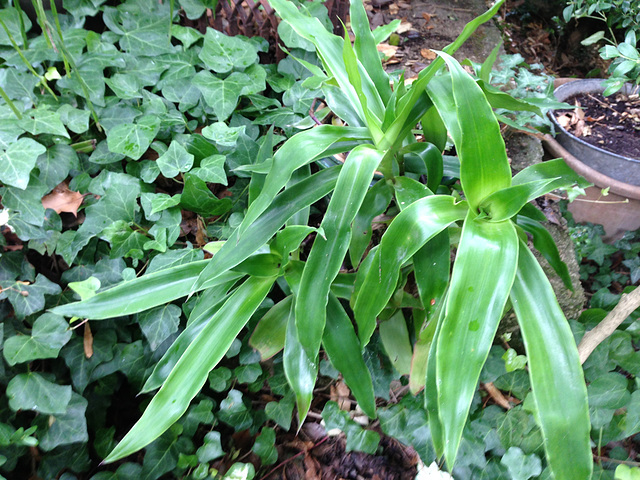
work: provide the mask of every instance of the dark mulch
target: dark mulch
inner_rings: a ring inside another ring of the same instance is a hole
[[[608,151],[632,158],[640,159],[640,99],[637,94],[628,96],[620,94],[604,97],[599,94],[584,94],[575,97],[567,102],[584,108],[571,111],[561,111],[556,114],[559,121],[570,133],[592,145],[602,148]]]
[[[271,472],[260,480],[413,480],[417,474],[418,454],[412,449],[389,437],[382,434],[377,454],[371,455],[360,452],[347,452],[344,435],[327,437],[323,427],[316,423],[307,423],[299,435],[282,441],[278,446],[280,463],[276,464]]]

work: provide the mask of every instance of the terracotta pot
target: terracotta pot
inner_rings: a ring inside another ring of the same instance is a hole
[[[555,117],[550,115],[557,129],[557,139],[546,134],[544,141],[547,150],[554,156],[563,157],[568,165],[595,186],[587,189],[587,197],[579,197],[568,206],[576,221],[603,224],[606,234],[604,240],[610,242],[620,238],[625,232],[640,228],[640,160],[615,154],[589,144],[569,133],[556,122]],[[573,81],[560,86],[554,92],[559,101],[565,101],[579,93],[601,93],[604,89],[600,79]],[[602,196],[603,188],[609,188],[609,195]]]

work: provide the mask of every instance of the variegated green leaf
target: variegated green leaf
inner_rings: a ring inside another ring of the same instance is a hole
[[[339,301],[334,295],[330,293],[327,308],[327,322],[323,337],[323,346],[333,366],[341,372],[346,383],[352,392],[362,410],[371,418],[375,418],[376,412],[375,399],[371,375],[361,354],[360,343],[355,332],[351,321]]]
[[[449,469],[453,468],[472,399],[476,390],[481,370],[486,360],[514,279],[518,256],[518,238],[512,222],[493,223],[477,218],[470,210],[463,227],[452,275],[451,283],[447,299],[446,310],[436,348],[436,369],[439,416],[443,427],[444,453]]]
[[[159,391],[154,397],[140,419],[107,457],[104,462],[109,463],[125,457],[147,445],[157,438],[184,414],[192,400],[206,382],[209,373],[225,354],[233,341],[262,302],[273,285],[275,277],[249,278],[223,305],[216,313],[184,352]]]
[[[453,222],[463,219],[468,209],[466,202],[456,203],[453,197],[432,195],[415,202],[401,212],[390,224],[382,239],[370,269],[364,274],[362,268],[358,276],[365,275],[355,301],[354,312],[358,327],[359,336],[363,345],[367,344],[376,326],[376,318],[385,306],[394,291],[401,265],[415,254],[423,245]]]
[[[593,463],[590,445],[590,426],[586,387],[573,334],[558,304],[551,286],[541,268],[525,244],[521,243],[517,272],[511,293],[511,301],[519,323],[526,349],[533,397],[537,408],[537,417],[543,434],[545,451],[550,468],[555,478],[566,480],[586,480],[591,477]]]
[[[310,358],[314,359],[318,352],[325,324],[326,305],[330,286],[337,275],[343,262],[349,244],[351,232],[351,224],[357,213],[367,192],[377,166],[383,156],[379,151],[368,145],[361,145],[352,151],[346,160],[337,182],[336,187],[320,227],[324,232],[324,236],[317,235],[304,269],[296,305],[296,325],[300,341]]]

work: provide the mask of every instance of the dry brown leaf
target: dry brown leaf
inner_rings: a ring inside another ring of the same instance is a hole
[[[207,233],[206,230],[206,226],[204,222],[199,215],[197,218],[197,230],[195,235],[196,245],[200,247],[204,246],[208,241]]]
[[[45,209],[53,209],[56,213],[67,212],[77,216],[77,211],[83,202],[84,196],[78,192],[71,191],[66,182],[63,182],[54,188],[52,192],[46,195],[42,199],[42,204]]]
[[[83,345],[84,349],[84,353],[87,359],[91,358],[93,355],[93,336],[91,331],[90,326],[87,320],[84,325]]]
[[[389,14],[393,15],[397,15],[399,11],[399,9],[397,5],[393,3],[392,2],[389,6]]]
[[[401,22],[396,31],[396,33],[400,34],[405,33],[411,30],[413,25],[409,22],[405,21],[401,21]]]
[[[429,23],[432,17],[432,15],[428,13],[424,12],[423,11],[422,16],[428,24]]]
[[[385,55],[385,59],[391,59],[396,53],[399,47],[385,43],[382,43],[377,45],[377,50]]]
[[[432,50],[427,48],[422,48],[420,52],[422,57],[429,60],[433,60],[437,57],[436,53]]]

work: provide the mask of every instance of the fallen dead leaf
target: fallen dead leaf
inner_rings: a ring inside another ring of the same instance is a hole
[[[93,336],[91,331],[90,326],[87,320],[84,325],[83,345],[85,357],[88,359],[92,357],[94,352],[93,351]]]
[[[67,182],[63,182],[54,188],[52,192],[46,195],[42,199],[42,204],[45,209],[49,208],[52,209],[58,213],[64,212],[71,213],[77,217],[77,211],[83,201],[84,197],[81,193],[72,191],[68,187]]]
[[[396,31],[396,33],[400,34],[405,33],[411,30],[413,25],[409,22],[405,21],[401,21],[401,22]]]
[[[429,60],[433,60],[437,57],[436,53],[432,50],[427,48],[422,48],[420,52],[422,57]]]
[[[399,9],[397,5],[393,3],[392,2],[389,6],[389,14],[393,16],[398,14],[399,10]]]
[[[396,53],[399,47],[385,43],[382,43],[377,45],[377,50],[385,55],[385,59],[389,59],[395,56]]]

